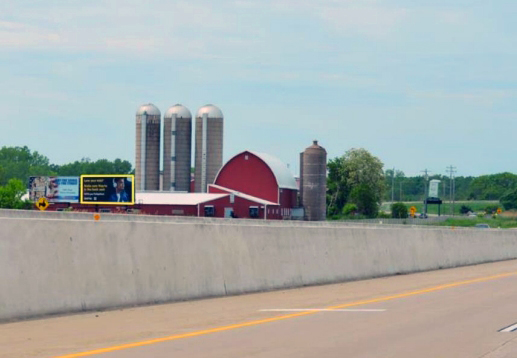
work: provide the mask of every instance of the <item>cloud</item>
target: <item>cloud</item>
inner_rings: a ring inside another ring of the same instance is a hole
[[[0,21],[0,48],[20,49],[31,48],[33,49],[38,48],[49,48],[58,45],[62,40],[58,33],[39,28],[34,26],[19,22],[12,22]]]
[[[399,8],[391,9],[378,6],[364,6],[350,5],[348,6],[330,6],[322,9],[318,14],[326,24],[342,35],[364,35],[370,38],[379,39],[388,39],[407,17],[409,13],[408,9]]]
[[[512,90],[506,90],[476,89],[468,91],[462,92],[432,91],[422,91],[409,93],[409,97],[420,99],[428,99],[442,101],[453,101],[457,102],[459,101],[475,105],[492,106],[502,100],[517,97],[517,92]]]
[[[101,5],[74,6],[69,4],[58,6],[49,6],[45,8],[24,8],[24,16],[14,21],[0,21],[0,49],[15,50],[40,50],[102,52],[110,54],[119,53],[138,55],[143,52],[163,54],[180,58],[193,58],[200,57],[214,50],[213,42],[235,43],[235,39],[230,38],[226,41],[234,26],[234,22],[231,16],[227,16],[212,3],[194,4],[187,2],[158,2],[153,7],[136,1],[107,1]]]

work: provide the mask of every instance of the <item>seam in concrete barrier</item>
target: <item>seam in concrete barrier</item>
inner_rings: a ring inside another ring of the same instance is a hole
[[[37,218],[22,218],[0,217],[0,220],[11,220],[34,221],[70,222],[78,222],[95,223],[95,225],[104,225],[112,223],[120,223],[127,224],[127,223],[172,225],[193,225],[214,226],[237,227],[249,227],[272,228],[298,228],[303,229],[307,228],[328,229],[334,230],[339,229],[348,229],[387,230],[412,229],[420,229],[424,228],[427,231],[437,230],[435,231],[444,230],[449,231],[450,227],[413,226],[409,225],[402,227],[394,227],[394,225],[378,226],[355,226],[351,225],[341,226],[331,226],[309,225],[297,226],[294,222],[292,226],[270,224],[264,225],[247,223],[239,224],[234,224],[211,222],[174,222],[152,221],[122,220],[113,220],[97,221],[87,219]]]

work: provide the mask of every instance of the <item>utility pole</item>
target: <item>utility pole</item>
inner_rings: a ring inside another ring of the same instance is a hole
[[[428,196],[427,189],[427,184],[430,171],[427,170],[429,169],[426,169],[422,171],[424,174],[424,212],[427,216],[427,194]]]
[[[403,201],[402,194],[402,186],[403,182],[401,181],[399,182],[400,186],[399,201],[401,202]]]
[[[393,168],[392,177],[392,186],[391,201],[393,205],[394,202],[394,187],[395,171],[395,167]]]
[[[446,168],[449,175],[449,179],[450,179],[449,183],[450,199],[451,211],[451,215],[454,216],[454,204],[455,190],[454,175],[456,172],[456,167],[455,167],[451,165],[450,166]]]

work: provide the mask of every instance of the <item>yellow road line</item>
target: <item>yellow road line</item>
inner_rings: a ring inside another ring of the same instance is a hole
[[[117,351],[159,343],[204,335],[263,324],[302,316],[320,313],[317,311],[308,311],[304,312],[277,316],[265,319],[257,320],[236,324],[182,334],[173,335],[149,340],[125,344],[88,351],[60,356],[55,358],[71,358],[82,357]],[[359,301],[328,307],[326,309],[338,309],[375,303],[381,302],[423,294],[460,286],[488,281],[517,275],[517,271],[496,275],[445,284],[420,290],[406,292],[398,294],[376,298],[368,300]]]

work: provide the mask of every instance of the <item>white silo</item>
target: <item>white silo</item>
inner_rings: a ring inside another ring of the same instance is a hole
[[[220,108],[210,104],[204,106],[199,109],[196,115],[195,166],[195,192],[207,192],[207,184],[212,184],[218,171],[222,167],[223,147],[223,124],[224,118]]]
[[[182,191],[186,192],[190,191],[190,187],[192,132],[192,116],[190,111],[184,106],[180,104],[176,104],[168,109],[164,116],[164,134],[163,177],[163,191]]]

